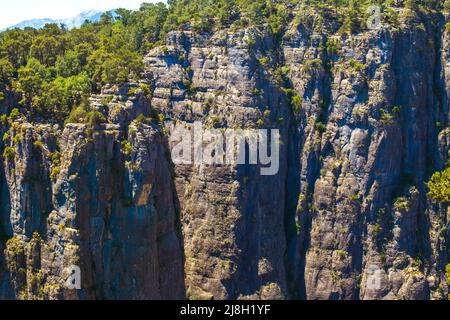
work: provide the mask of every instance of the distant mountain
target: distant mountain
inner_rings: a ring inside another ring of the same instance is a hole
[[[28,27],[36,28],[37,29],[42,28],[46,24],[53,23],[60,24],[64,24],[70,29],[79,27],[87,20],[94,21],[92,22],[98,21],[104,12],[102,11],[91,10],[89,11],[85,11],[74,17],[65,19],[50,19],[48,18],[27,20],[14,25],[9,27],[5,29],[13,29],[17,28],[22,29]],[[112,10],[108,11],[114,14],[116,10]]]

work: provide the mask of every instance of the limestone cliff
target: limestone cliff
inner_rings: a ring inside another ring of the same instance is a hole
[[[1,126],[0,133],[8,135],[0,145],[15,150],[0,163],[0,218],[2,229],[2,253],[0,257],[0,297],[10,299],[161,299],[445,299],[448,293],[444,270],[449,258],[448,208],[428,200],[426,182],[432,173],[444,167],[450,147],[449,114],[450,78],[449,33],[445,31],[448,16],[405,16],[399,29],[388,27],[351,35],[315,31],[307,23],[294,20],[280,37],[267,28],[225,29],[202,35],[188,30],[169,33],[166,43],[153,49],[146,55],[144,82],[104,88],[102,94],[91,97],[91,105],[104,114],[109,123],[96,126],[36,124],[17,119]],[[170,155],[172,123],[188,127],[199,120],[208,128],[277,128],[281,133],[280,170],[276,176],[261,176],[258,166],[173,165]],[[82,291],[66,290],[64,268],[79,264],[82,272]],[[381,289],[367,288],[367,276],[374,265],[381,269]],[[162,114],[160,126],[134,120],[141,114],[150,117],[155,113]],[[141,89],[143,84],[151,88],[150,92]]]

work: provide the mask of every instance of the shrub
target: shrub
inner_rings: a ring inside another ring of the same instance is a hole
[[[389,125],[394,124],[394,118],[390,113],[383,109],[380,109],[381,116],[380,119],[381,124],[385,125]]]
[[[86,110],[82,107],[78,107],[74,109],[73,109],[69,115],[65,122],[65,124],[76,123],[84,123],[86,118]]]
[[[445,203],[450,202],[450,168],[448,168],[442,172],[438,172],[433,175],[427,185],[430,190],[428,195],[433,201],[441,203]]]
[[[61,153],[58,151],[54,151],[56,152],[52,153],[49,155],[53,166],[56,166],[60,164],[61,160]]]
[[[407,210],[409,206],[409,202],[407,198],[403,197],[398,197],[400,198],[395,199],[394,204],[395,209],[400,210]]]
[[[38,140],[36,140],[33,144],[36,149],[43,149],[44,146],[42,141]]]
[[[401,108],[398,106],[393,106],[392,111],[394,114],[399,115],[401,111]]]
[[[87,125],[91,128],[93,128],[99,125],[99,124],[106,123],[107,121],[104,115],[98,111],[90,111],[92,112],[88,112],[86,116],[86,121]]]
[[[446,33],[450,33],[450,22],[446,24],[445,27],[445,31]]]
[[[39,233],[37,232],[33,232],[32,237],[33,240],[36,241],[40,241],[41,238]]]
[[[122,140],[122,145],[123,153],[126,155],[131,155],[133,150],[132,147],[131,143],[129,141],[125,140],[123,142]]]
[[[131,88],[128,92],[128,96],[132,96],[135,95],[138,90],[138,88]]]
[[[192,82],[189,87],[189,92],[192,94],[194,94],[196,90],[196,88],[194,84]]]
[[[286,66],[282,66],[280,70],[282,75],[285,76],[287,76],[288,75],[290,71],[290,67]]]
[[[352,59],[349,60],[349,63],[352,68],[356,71],[360,72],[364,71],[365,67],[365,65],[359,62],[352,58]]]
[[[373,228],[373,234],[375,238],[377,238],[381,231],[381,227],[380,224],[376,223]]]
[[[54,166],[52,170],[51,169],[50,177],[53,182],[55,182],[56,181],[59,174],[60,174],[61,170],[59,166]]]
[[[329,55],[335,55],[339,54],[340,49],[340,45],[336,40],[332,39],[328,39],[327,43],[326,44],[326,50]]]
[[[108,106],[108,104],[112,101],[113,97],[114,96],[110,95],[108,96],[102,97],[101,102],[102,106],[106,106],[104,107]]]
[[[20,113],[18,109],[16,108],[14,108],[11,112],[9,116],[9,118],[13,120],[19,117],[20,117]]]
[[[450,263],[446,265],[446,275],[447,285],[449,285],[450,287]]]
[[[337,252],[341,261],[344,260],[345,260],[346,254],[347,253],[343,250],[338,250]]]
[[[142,114],[138,114],[140,115],[135,119],[135,123],[139,124],[148,122],[150,120]]]
[[[165,118],[164,114],[158,114],[158,123],[162,125],[164,124]]]
[[[260,119],[257,121],[257,125],[260,127],[262,127],[264,124],[264,120],[262,119]]]
[[[321,134],[325,132],[326,130],[326,125],[321,122],[317,122],[315,125],[315,129]]]
[[[213,117],[212,119],[212,123],[213,127],[216,127],[220,125],[220,121],[221,122],[219,117]]]
[[[301,231],[301,227],[300,223],[296,220],[295,222],[295,226],[297,234],[299,234]]]
[[[252,47],[256,44],[256,40],[251,36],[249,36],[247,40],[247,46],[248,48]]]
[[[267,66],[269,61],[268,57],[265,57],[258,59],[258,63],[262,66],[265,67]]]
[[[306,60],[303,66],[303,70],[308,73],[315,69],[316,69],[322,65],[322,60],[318,58],[314,59]]]
[[[151,88],[150,86],[146,84],[142,84],[140,87],[140,88],[144,93],[145,95],[149,96],[151,93]]]
[[[4,158],[10,161],[14,159],[15,157],[15,149],[11,147],[7,147],[4,149],[3,156]]]
[[[295,116],[299,116],[301,111],[302,103],[302,99],[299,95],[295,95],[291,98],[291,102],[292,110]]]

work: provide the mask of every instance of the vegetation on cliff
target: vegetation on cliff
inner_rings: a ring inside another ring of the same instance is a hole
[[[240,28],[252,25],[265,25],[270,27],[274,33],[280,33],[292,19],[305,19],[304,11],[313,7],[317,14],[317,20],[314,25],[322,25],[327,20],[332,19],[340,32],[356,32],[364,29],[368,14],[367,7],[374,4],[382,6],[383,17],[388,24],[396,21],[394,6],[405,6],[416,11],[441,10],[445,7],[449,7],[449,1],[431,0],[408,0],[401,4],[397,1],[389,0],[319,0],[284,0],[280,1],[252,0],[172,0],[166,5],[162,3],[154,4],[144,3],[138,11],[119,9],[115,18],[111,13],[105,13],[99,22],[92,23],[88,21],[80,28],[69,30],[63,25],[49,24],[39,30],[31,28],[9,30],[0,34],[0,104],[8,93],[14,92],[20,96],[20,111],[35,119],[43,119],[62,122],[68,117],[71,111],[82,103],[83,97],[98,91],[105,83],[123,83],[131,78],[138,79],[142,71],[142,56],[169,32],[176,29],[189,29],[195,32],[207,32],[217,28]]]

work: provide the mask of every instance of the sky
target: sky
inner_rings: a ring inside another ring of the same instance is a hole
[[[108,10],[117,8],[138,9],[142,2],[158,2],[153,0],[0,0],[0,30],[25,20],[46,18],[57,19],[63,19],[75,16],[84,11],[91,10]]]

